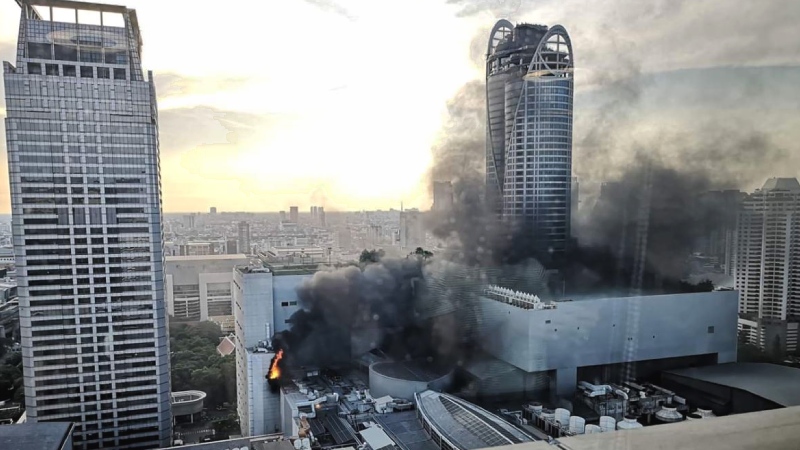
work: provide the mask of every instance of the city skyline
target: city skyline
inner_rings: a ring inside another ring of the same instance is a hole
[[[576,75],[575,172],[584,179],[616,176],[612,171],[597,174],[590,169],[596,159],[586,138],[592,131],[592,116],[603,108],[607,96],[630,91],[614,83],[632,77],[640,88],[632,108],[645,113],[628,115],[641,142],[653,139],[653,123],[665,123],[670,130],[691,133],[693,118],[717,113],[733,128],[756,108],[765,114],[746,128],[769,134],[776,147],[787,147],[797,135],[781,111],[793,95],[786,95],[790,80],[800,73],[800,56],[788,46],[796,33],[779,2],[764,6],[757,15],[747,8],[716,6],[754,25],[744,29],[708,8],[719,1],[680,6],[680,12],[698,15],[707,23],[701,30],[660,2],[643,5],[617,0],[619,8],[598,6],[584,1],[526,3],[492,2],[451,1],[407,3],[390,13],[363,0],[332,2],[297,1],[267,6],[266,14],[243,18],[237,2],[215,10],[197,10],[179,1],[160,6],[142,1],[131,2],[145,24],[144,67],[155,72],[161,120],[162,161],[165,212],[206,211],[211,204],[230,211],[278,211],[290,205],[324,205],[328,211],[396,208],[400,203],[425,210],[431,206],[428,177],[431,146],[437,141],[448,115],[446,104],[467,81],[483,78],[485,38],[496,17],[506,16],[514,23],[562,23],[580,45]],[[245,46],[232,44],[254,38],[261,28],[256,23],[262,15],[270,37],[278,40],[294,33],[298,42],[320,49],[313,63],[327,69],[325,78],[286,68],[307,64],[287,45],[273,46],[274,58],[249,58]],[[0,59],[12,61],[18,6],[12,1],[0,3]],[[369,62],[336,51],[357,43],[372,54],[392,54],[393,68],[375,78]],[[672,45],[674,32],[689,32],[716,44],[700,58],[694,58]],[[777,84],[746,108],[731,99],[741,90],[759,88],[763,76],[771,76]],[[763,172],[734,187],[752,191],[768,176],[796,176],[797,172],[785,173],[787,165],[764,163]],[[439,29],[436,46],[448,50],[439,52],[418,51],[429,45],[430,37],[396,27],[412,18],[419,26]],[[170,22],[180,20],[183,33],[193,36],[191,46],[170,39]],[[756,38],[760,23],[766,23],[774,45],[762,49]],[[610,10],[625,11],[625,27],[610,27]],[[416,86],[412,89],[385,90],[379,103],[374,92],[384,84]],[[733,89],[721,93],[712,86],[720,76],[732,81]],[[365,189],[364,173],[380,171],[382,180]],[[290,163],[297,148],[309,155],[300,167]],[[8,190],[0,189],[0,213],[9,211]],[[306,30],[297,34],[294,24],[282,17],[301,17]],[[390,116],[370,113],[382,105],[392,104]],[[622,71],[609,71],[623,49]],[[628,150],[623,144],[609,159],[621,159]],[[217,23],[218,33],[204,33],[205,23]],[[689,98],[701,112],[685,108]],[[398,123],[411,132],[396,133]],[[179,19],[190,10],[194,20]],[[390,166],[380,162],[395,154]],[[395,137],[387,141],[379,138],[388,133]],[[382,39],[361,39],[379,33]],[[663,95],[678,86],[677,95]],[[302,106],[315,101],[313,110]]]

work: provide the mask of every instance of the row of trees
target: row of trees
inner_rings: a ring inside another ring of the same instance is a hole
[[[220,356],[216,349],[223,334],[218,325],[212,322],[201,322],[196,324],[176,323],[170,324],[171,373],[172,391],[195,390],[200,390],[207,393],[206,406],[215,407],[228,403],[232,405],[236,404],[236,362],[233,354],[224,357]]]

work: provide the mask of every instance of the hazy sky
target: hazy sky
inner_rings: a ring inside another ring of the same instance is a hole
[[[446,102],[465,82],[482,77],[486,37],[497,16],[515,21],[565,25],[572,37],[577,67],[576,135],[580,135],[580,115],[605,106],[597,95],[615,95],[618,78],[646,76],[681,89],[679,98],[705,109],[704,116],[732,114],[744,117],[773,107],[771,100],[755,107],[734,100],[714,83],[713,72],[725,67],[733,89],[741,89],[740,68],[750,67],[743,78],[763,94],[763,80],[781,66],[783,85],[793,87],[774,99],[783,102],[767,126],[784,134],[787,147],[793,145],[790,130],[797,127],[798,87],[792,76],[800,64],[800,7],[796,1],[736,2],[729,0],[558,0],[495,0],[473,1],[445,0],[308,0],[199,2],[184,0],[129,0],[126,5],[137,10],[144,40],[143,66],[155,72],[159,97],[163,198],[165,211],[206,211],[210,205],[223,210],[276,210],[320,204],[330,209],[367,209],[406,206],[430,207],[426,179],[431,146],[446,115]],[[0,2],[0,59],[13,61],[20,8],[9,0]],[[0,212],[9,211],[7,170],[0,170]],[[718,87],[711,99],[696,95],[707,87]],[[698,76],[672,76],[668,73],[687,69]],[[660,111],[647,120],[668,121]],[[660,95],[664,101],[674,100],[668,90]],[[674,110],[687,105],[671,103]]]

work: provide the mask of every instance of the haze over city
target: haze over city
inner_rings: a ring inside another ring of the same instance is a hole
[[[387,5],[365,0],[264,2],[257,6],[238,0],[201,8],[196,2],[133,0],[128,6],[138,11],[144,36],[143,67],[155,73],[159,107],[162,181],[165,212],[206,211],[210,205],[225,211],[278,211],[290,205],[323,205],[330,211],[409,207],[430,208],[431,149],[441,140],[450,119],[448,104],[469,81],[483,79],[486,34],[495,17],[509,17],[515,22],[564,24],[580,45],[576,50],[574,169],[590,194],[592,184],[618,175],[635,150],[667,155],[665,159],[679,165],[701,148],[715,155],[694,162],[715,166],[725,154],[735,154],[734,169],[721,172],[728,186],[752,191],[768,176],[795,176],[798,157],[790,145],[800,137],[792,111],[799,103],[793,80],[800,78],[800,31],[796,28],[800,9],[792,0],[738,4],[717,0],[685,2],[616,0],[611,2],[498,0],[470,1],[409,1]],[[0,60],[13,60],[19,9],[13,1],[0,2]],[[0,212],[9,212],[7,173],[0,174]],[[473,137],[484,139],[483,123],[468,124]],[[599,128],[605,136],[602,144],[592,140]],[[5,141],[1,142],[1,163],[5,164]],[[473,109],[482,114],[481,98]],[[766,157],[760,147],[771,147]]]

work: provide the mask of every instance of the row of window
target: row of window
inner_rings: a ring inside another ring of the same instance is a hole
[[[114,80],[127,80],[127,70],[124,68],[114,68],[86,66],[66,65],[32,62],[27,62],[27,73],[33,75],[41,75],[71,77],[78,77],[79,73],[81,78],[85,78],[112,79],[112,75]]]

